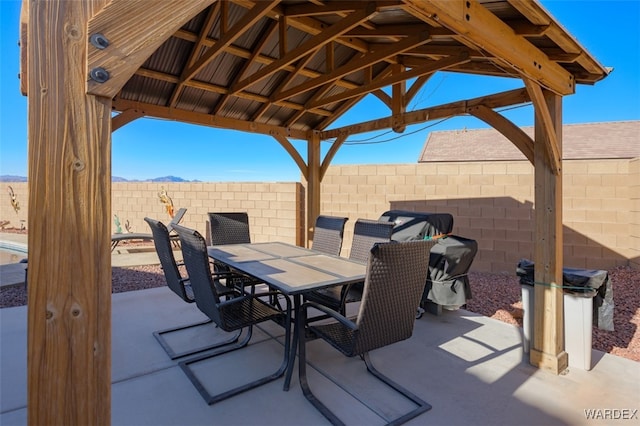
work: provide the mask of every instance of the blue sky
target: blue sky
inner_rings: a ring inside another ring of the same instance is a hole
[[[144,179],[171,175],[190,180],[217,181],[300,181],[299,169],[283,148],[271,137],[152,119],[140,119],[112,133],[112,175],[131,179]],[[615,1],[541,0],[542,4],[602,65],[615,68],[609,76],[594,86],[578,86],[575,95],[564,97],[564,123],[577,123],[640,120],[640,0]],[[27,101],[20,93],[18,76],[19,68],[19,30],[20,0],[0,0],[0,46],[2,53],[0,63],[0,175],[27,175]],[[415,163],[430,131],[484,128],[485,123],[470,117],[457,117],[441,122],[431,122],[408,127],[404,134],[387,133],[370,140],[375,143],[344,145],[337,154],[331,164]],[[483,78],[441,73],[433,77],[409,106],[411,110],[521,87],[523,82],[513,79]],[[388,116],[390,111],[371,95],[331,127]],[[533,125],[533,108],[525,107],[503,112],[520,127]],[[355,142],[370,139],[377,134],[354,135],[349,141]],[[292,141],[305,157],[305,143]]]

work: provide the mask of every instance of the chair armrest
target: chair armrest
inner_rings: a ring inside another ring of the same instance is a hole
[[[303,315],[303,319],[306,324],[307,316],[307,311],[310,306],[322,312],[332,318],[336,320],[346,327],[352,330],[357,330],[358,326],[355,323],[338,312],[316,302],[308,301],[301,305]],[[319,317],[315,320],[326,319],[326,317]],[[314,319],[312,318],[310,322],[313,322]]]
[[[278,296],[283,295],[285,299],[287,307],[287,311],[291,311],[291,301],[289,297],[283,293],[278,291],[267,291],[269,292],[253,293],[243,293],[241,297],[238,297],[220,302],[218,306],[221,307],[235,303],[239,303],[242,299],[246,299],[248,298],[253,299],[257,299],[261,297],[270,296]]]

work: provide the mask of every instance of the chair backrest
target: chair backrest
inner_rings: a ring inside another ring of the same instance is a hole
[[[432,240],[414,241],[377,244],[372,248],[368,263],[363,294],[356,321],[359,330],[354,336],[351,355],[357,355],[409,338],[412,334],[416,313],[424,289],[428,271],[430,249],[436,242]]]
[[[162,222],[146,217],[144,219],[150,226],[156,251],[161,264],[168,287],[175,293],[184,300],[189,303],[194,302],[187,293],[183,284],[186,279],[182,277],[178,268],[172,249],[169,231]]]
[[[315,225],[312,244],[312,249],[318,251],[329,254],[339,256],[343,241],[345,223],[349,219],[345,217],[328,216],[326,215],[320,215],[317,219]]]
[[[391,241],[391,237],[395,223],[389,222],[383,222],[374,220],[358,219],[354,226],[354,233],[350,252],[349,259],[367,263],[371,249],[376,243],[382,243]]]
[[[205,240],[197,230],[192,229],[179,225],[175,225],[174,229],[177,233],[179,237],[184,261],[194,295],[196,305],[200,310],[217,324],[221,325],[221,316],[218,307],[220,299],[216,292],[212,275],[210,269],[209,258]]]
[[[249,221],[247,212],[235,212],[213,213],[208,213],[210,225],[210,241],[211,245],[250,243]]]
[[[173,230],[173,226],[180,223],[183,218],[185,214],[187,209],[185,208],[180,208],[175,214],[172,219],[166,226],[167,230],[170,232]]]

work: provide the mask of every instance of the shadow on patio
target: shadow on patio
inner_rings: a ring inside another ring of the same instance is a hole
[[[522,359],[520,328],[459,309],[439,316],[425,315],[417,321],[412,339],[372,352],[372,359],[381,370],[431,404],[434,408],[408,423],[418,425],[582,424],[588,419],[585,410],[598,410],[602,424],[610,424],[613,417],[605,418],[604,409],[632,410],[627,415],[638,408],[640,363],[595,351],[593,355],[594,368],[590,371],[571,369],[568,374],[559,376],[535,369]],[[207,406],[175,361],[171,361],[152,335],[153,331],[204,319],[195,306],[185,304],[165,287],[113,294],[112,328],[112,425],[197,425],[204,424],[289,425],[328,424],[303,396],[295,373],[290,392],[283,392],[281,379],[212,406]],[[310,384],[347,424],[364,425],[384,424],[383,420],[366,406],[376,406],[391,415],[406,408],[406,402],[395,400],[392,392],[368,376],[360,359],[347,359],[318,339],[309,345]],[[0,425],[26,425],[26,307],[0,309],[1,370],[2,374]],[[197,372],[201,377],[218,378],[229,388],[234,380],[245,380],[245,372],[255,377],[278,362],[282,349],[282,329],[274,324],[266,324],[257,330],[248,348],[218,357],[203,363]],[[209,326],[181,335],[171,343],[183,348],[221,332]]]

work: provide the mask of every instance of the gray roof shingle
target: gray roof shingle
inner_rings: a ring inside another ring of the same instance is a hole
[[[417,162],[494,161],[526,160],[525,156],[508,140],[495,129],[483,129],[466,130],[440,131],[430,133]],[[640,157],[640,121],[611,122],[578,124],[567,124],[563,126],[563,159],[599,159],[632,158]],[[529,136],[533,137],[534,127],[522,127]]]

